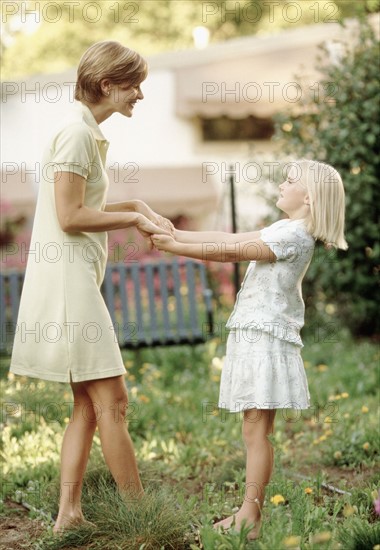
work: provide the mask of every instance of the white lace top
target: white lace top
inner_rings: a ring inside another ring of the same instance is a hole
[[[276,256],[277,262],[251,261],[247,270],[232,313],[227,322],[226,327],[230,329],[249,329],[260,332],[264,331],[276,337],[303,346],[299,332],[304,324],[304,302],[302,296],[301,284],[314,252],[315,240],[307,231],[303,220],[297,220],[283,219],[261,230],[261,240],[270,247]]]

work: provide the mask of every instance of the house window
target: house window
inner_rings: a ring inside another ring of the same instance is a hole
[[[201,117],[200,122],[203,141],[236,141],[259,140],[268,140],[274,135],[274,121],[270,118],[259,118],[252,115],[241,119],[234,119],[224,115],[216,118],[207,118]]]

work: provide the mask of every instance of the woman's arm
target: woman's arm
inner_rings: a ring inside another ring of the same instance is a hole
[[[227,243],[232,244],[260,238],[260,231],[241,233],[232,233],[217,231],[183,231],[175,229],[174,234],[175,240],[181,243],[193,243],[191,244],[208,242],[221,243]]]
[[[120,202],[114,203],[107,203],[104,210],[106,212],[136,212],[137,210],[136,200],[131,200],[129,201]]]
[[[174,232],[174,227],[170,220],[158,214],[151,209],[145,202],[138,199],[133,200],[115,203],[107,203],[104,211],[111,212],[136,212],[141,214],[155,224],[164,229],[172,233]]]
[[[229,262],[252,261],[251,260],[273,262],[276,260],[276,256],[268,246],[259,238],[244,240],[237,242],[231,242],[218,240],[203,241],[205,242],[189,243],[177,242],[171,236],[165,235],[153,235],[151,238],[155,247],[159,250],[170,252],[174,254],[207,261]]]
[[[71,172],[61,172],[55,174],[55,196],[56,208],[58,220],[63,231],[68,232],[77,232],[82,231],[97,232],[125,228],[134,226],[144,234],[158,233],[168,234],[168,232],[149,220],[143,215],[138,212],[101,211],[85,206],[84,203],[86,180],[81,176]]]

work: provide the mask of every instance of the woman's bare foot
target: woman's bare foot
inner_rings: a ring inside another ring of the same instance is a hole
[[[259,538],[259,534],[261,526],[261,519],[248,517],[242,515],[237,512],[236,514],[228,517],[214,524],[213,527],[218,530],[221,529],[227,530],[231,528],[238,532],[239,532],[242,526],[243,521],[245,521],[245,527],[252,525],[252,529],[248,532],[247,539],[250,540],[255,540]]]
[[[58,518],[53,528],[53,532],[56,534],[62,533],[67,530],[74,529],[81,527],[96,528],[95,524],[86,520],[83,516],[64,516],[59,519]]]

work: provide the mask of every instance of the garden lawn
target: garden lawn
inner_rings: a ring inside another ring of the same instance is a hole
[[[195,348],[181,347],[124,353],[130,404],[128,415],[129,429],[135,444],[146,494],[140,502],[123,502],[116,493],[113,481],[104,465],[97,431],[85,481],[83,506],[86,517],[97,525],[97,530],[79,529],[55,538],[51,532],[52,519],[57,512],[60,445],[65,425],[69,422],[71,407],[70,386],[8,375],[9,358],[1,358],[3,439],[2,444],[3,476],[0,533],[4,550],[22,548],[48,549],[69,548],[140,550],[179,549],[232,550],[244,549],[279,550],[288,548],[311,549],[373,550],[380,541],[380,523],[373,507],[379,486],[379,441],[378,422],[379,352],[377,346],[367,341],[352,341],[346,337],[337,342],[305,342],[303,354],[313,408],[301,411],[281,409],[277,411],[274,434],[270,436],[275,449],[274,475],[267,489],[260,540],[249,543],[236,533],[218,534],[211,527],[212,522],[235,511],[244,497],[244,450],[241,438],[241,417],[217,409],[218,389],[225,343],[217,339]]]

